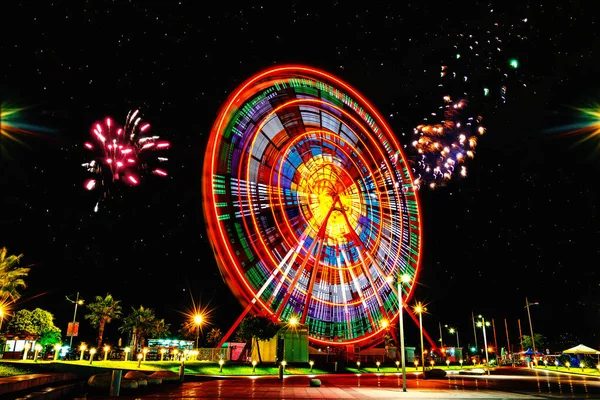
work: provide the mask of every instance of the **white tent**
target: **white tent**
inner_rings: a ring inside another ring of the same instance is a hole
[[[584,345],[580,344],[580,345],[574,347],[563,351],[563,353],[572,354],[593,355],[600,355],[600,351],[594,349]]]

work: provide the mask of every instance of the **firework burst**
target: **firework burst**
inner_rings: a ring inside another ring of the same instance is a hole
[[[467,104],[466,100],[452,101],[449,96],[444,96],[444,105],[439,108],[444,118],[433,124],[424,123],[414,129],[414,139],[411,145],[419,155],[414,169],[416,176],[414,184],[418,188],[427,183],[431,188],[442,185],[456,175],[465,177],[467,173],[466,160],[474,157],[478,136],[485,134],[485,129],[481,124],[481,116],[473,117],[466,114]],[[434,118],[438,117],[439,112],[432,114]]]
[[[91,131],[94,141],[84,143],[85,148],[94,153],[95,158],[81,165],[94,177],[85,180],[84,187],[90,191],[99,189],[102,193],[102,197],[96,204],[95,211],[98,210],[99,203],[110,195],[110,189],[118,182],[122,182],[128,185],[135,186],[141,182],[142,176],[148,173],[163,177],[167,176],[167,172],[158,166],[165,162],[168,158],[158,156],[158,152],[168,149],[170,146],[169,142],[163,141],[157,136],[148,136],[150,125],[143,121],[139,114],[139,110],[129,112],[126,118],[124,127],[120,127],[115,124],[114,120],[108,117],[103,121],[93,124]]]

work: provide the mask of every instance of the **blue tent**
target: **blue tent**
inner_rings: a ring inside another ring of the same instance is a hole
[[[528,355],[534,355],[534,352],[530,347],[527,351],[521,353],[521,354]],[[538,351],[535,354],[537,355],[541,355],[544,354]]]

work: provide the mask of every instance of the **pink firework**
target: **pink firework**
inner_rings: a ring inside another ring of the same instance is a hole
[[[134,186],[140,184],[143,173],[152,172],[155,176],[166,177],[167,173],[164,169],[157,166],[167,161],[167,157],[159,157],[157,152],[163,151],[171,147],[167,141],[159,140],[159,136],[151,136],[147,134],[150,128],[150,124],[143,122],[138,110],[128,112],[124,127],[120,127],[115,124],[114,120],[109,117],[100,122],[94,123],[91,129],[93,141],[83,143],[87,150],[94,152],[95,158],[83,165],[94,177],[85,181],[84,186],[88,191],[102,188],[104,198],[108,197],[110,185],[121,182]]]

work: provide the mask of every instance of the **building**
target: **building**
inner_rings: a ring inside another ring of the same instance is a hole
[[[28,358],[33,356],[36,342],[39,338],[39,335],[30,334],[27,332],[21,332],[17,333],[6,333],[5,335],[6,341],[3,347],[3,352],[1,356],[4,359],[22,359],[26,348],[28,349]]]

